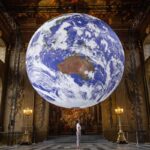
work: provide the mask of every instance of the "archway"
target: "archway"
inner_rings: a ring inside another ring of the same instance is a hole
[[[150,104],[150,32],[145,39],[143,44],[144,52],[145,67],[146,79],[148,91],[149,101]]]
[[[2,126],[3,120],[3,110],[4,106],[2,106],[3,102],[3,85],[4,87],[3,83],[4,79],[5,65],[6,50],[6,46],[5,43],[2,38],[2,33],[0,30],[0,132],[2,129],[3,124]]]

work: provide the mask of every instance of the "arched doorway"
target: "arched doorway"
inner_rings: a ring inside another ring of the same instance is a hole
[[[100,134],[102,133],[101,110],[101,105],[99,104],[95,105],[95,106],[83,109],[67,109],[58,107],[51,104],[50,103],[49,126],[49,135],[70,135],[75,134],[75,124],[77,119],[81,119],[80,120],[82,127],[82,134],[88,135],[95,134],[95,135]]]
[[[150,32],[145,39],[143,44],[144,52],[145,67],[146,78],[147,86],[148,90],[147,88],[148,92],[149,102],[150,105]]]
[[[2,129],[3,124],[2,126],[3,122],[3,112],[4,106],[2,106],[3,102],[3,87],[4,89],[3,85],[4,87],[3,83],[4,79],[5,65],[6,50],[6,46],[5,43],[2,38],[2,33],[0,30],[0,132]]]

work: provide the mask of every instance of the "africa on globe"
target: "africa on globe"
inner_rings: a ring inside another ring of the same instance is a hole
[[[28,76],[31,83],[34,89],[46,100],[51,103],[61,107],[70,108],[83,108],[92,106],[97,104],[103,101],[115,90],[119,83],[122,77],[124,69],[124,52],[120,41],[118,37],[112,29],[103,21],[99,19],[92,16],[85,14],[74,13],[70,14],[66,14],[53,19],[46,22],[35,32],[30,41],[27,49],[26,58],[26,67]]]

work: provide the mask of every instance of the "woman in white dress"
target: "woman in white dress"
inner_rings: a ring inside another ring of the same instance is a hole
[[[80,146],[80,142],[81,132],[81,127],[80,122],[81,121],[77,120],[76,127],[76,142],[77,148],[78,150]]]

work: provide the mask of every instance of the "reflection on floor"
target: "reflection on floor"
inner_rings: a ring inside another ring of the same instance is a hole
[[[145,144],[141,144],[137,145],[135,143],[123,144],[122,145],[120,144],[113,143],[106,140],[101,137],[95,136],[82,136],[82,138],[80,150],[150,150],[150,143]],[[29,146],[17,145],[11,147],[7,146],[2,146],[1,145],[0,150],[76,150],[75,140],[75,136],[62,136],[58,138],[56,138],[56,137],[44,142],[30,145]]]

